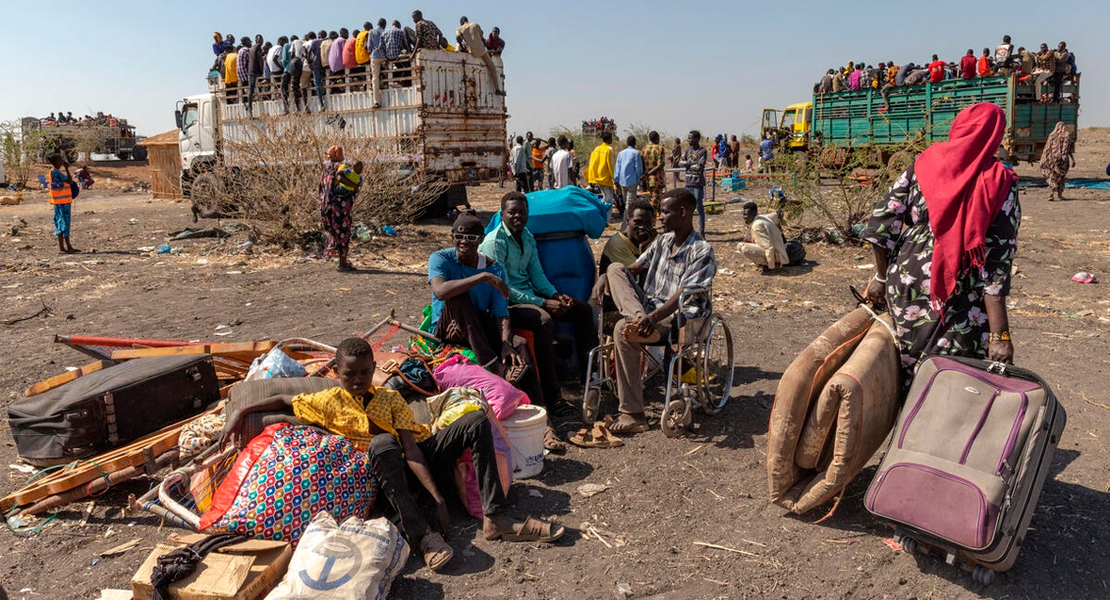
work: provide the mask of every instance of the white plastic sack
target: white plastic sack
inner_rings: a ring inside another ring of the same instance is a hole
[[[245,379],[250,380],[277,378],[294,378],[307,376],[307,370],[303,365],[290,357],[279,347],[275,347],[266,354],[254,360]]]
[[[299,600],[307,597],[316,600],[384,600],[389,594],[392,581],[403,569],[409,554],[409,547],[396,527],[384,517],[366,521],[353,516],[337,527],[335,519],[326,511],[315,515],[302,537],[281,583],[266,596],[266,600]]]

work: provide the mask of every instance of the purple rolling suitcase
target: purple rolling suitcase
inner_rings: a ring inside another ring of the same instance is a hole
[[[889,447],[868,490],[864,504],[870,512],[897,525],[895,537],[909,553],[918,548],[942,552],[950,565],[958,562],[973,571],[973,579],[987,585],[995,573],[1009,570],[1016,560],[1066,421],[1065,412],[1046,383],[1032,371],[982,360],[953,357],[931,357],[921,362],[902,410]]]

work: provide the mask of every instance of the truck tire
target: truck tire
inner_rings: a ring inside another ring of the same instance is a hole
[[[220,206],[220,200],[223,193],[223,185],[215,173],[207,172],[195,176],[189,186],[189,196],[194,207],[202,213],[217,213]]]
[[[127,161],[131,160],[131,156],[129,152],[120,150],[122,151],[117,151],[116,156],[118,160],[123,161]]]
[[[136,146],[132,151],[132,159],[136,161],[145,161],[148,157],[148,153],[146,147],[142,146]]]

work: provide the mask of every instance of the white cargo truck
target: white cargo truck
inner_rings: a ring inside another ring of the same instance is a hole
[[[317,129],[340,128],[346,136],[355,135],[388,149],[401,168],[415,169],[430,180],[450,184],[445,195],[454,204],[466,203],[465,185],[499,180],[507,167],[505,96],[494,88],[485,63],[467,53],[422,49],[414,57],[383,66],[379,108],[374,107],[368,72],[346,79],[341,75],[325,77],[326,110],[322,110],[314,89],[307,91],[307,109]],[[252,111],[248,114],[245,89],[227,89],[216,77],[210,77],[208,93],[188,97],[178,103],[177,116],[181,162],[181,190],[201,212],[216,210],[215,195],[235,169],[260,167],[233,150],[251,142],[252,127],[280,127],[284,119],[304,119],[304,113],[295,112],[291,91],[289,115],[280,97],[261,98],[256,89]],[[503,88],[504,74],[500,57],[494,58],[498,78]]]

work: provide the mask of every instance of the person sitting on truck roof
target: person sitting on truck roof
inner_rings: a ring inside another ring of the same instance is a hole
[[[325,75],[324,70],[328,63],[328,58],[322,51],[322,44],[327,38],[327,31],[321,30],[317,33],[311,34],[312,38],[308,45],[307,54],[307,63],[311,70],[312,81],[316,94],[321,105],[321,110],[326,110],[326,106],[324,80]]]
[[[359,46],[358,41],[358,37],[361,31],[355,28],[349,36],[347,41],[344,45],[342,55],[342,63],[344,70],[348,77],[348,82],[352,81],[350,75],[360,73],[359,65],[356,55],[356,50]],[[344,90],[349,91],[349,87]]]
[[[1028,50],[1024,47],[1019,47],[1018,51],[1018,55],[1020,62],[1021,73],[1025,75],[1030,75],[1036,70],[1036,55]]]
[[[332,42],[327,50],[327,62],[331,75],[342,74],[345,69],[343,59],[343,51],[350,33],[346,28],[341,28],[336,37],[333,38],[329,32],[329,38]]]
[[[977,61],[973,49],[969,48],[966,53],[961,59],[960,66],[960,75],[962,79],[967,80],[974,79],[976,76]]]
[[[235,101],[235,94],[238,83],[238,55],[236,51],[229,51],[225,57],[224,68],[224,85],[227,102],[232,105]]]
[[[978,61],[977,70],[979,77],[988,77],[994,74],[995,68],[994,62],[991,56],[989,48],[984,48]]]
[[[401,55],[411,50],[407,37],[398,20],[393,20],[390,27],[382,33],[382,45],[385,58],[390,61],[394,61],[401,57]]]
[[[862,88],[862,75],[863,77],[862,65],[857,64],[854,69],[848,76],[848,86],[853,91],[860,91]]]
[[[999,74],[1005,75],[1009,75],[1012,71],[1013,64],[1012,63],[1015,56],[1014,46],[1011,42],[1011,37],[1004,34],[1002,43],[997,46],[995,50],[994,58]]]
[[[501,56],[504,50],[505,43],[500,36],[500,30],[498,27],[494,27],[485,41],[485,45],[487,49],[492,56]]]
[[[456,31],[456,38],[460,44],[460,48],[463,48],[475,57],[483,61],[485,65],[495,94],[504,95],[501,85],[497,68],[486,48],[481,27],[477,24],[469,22],[465,15],[460,20],[460,25]]]
[[[247,107],[248,115],[252,114],[254,94],[259,81],[262,77],[264,73],[265,54],[264,53],[264,41],[262,35],[256,35],[253,44],[249,46],[247,70],[248,80]]]
[[[415,26],[415,30],[416,38],[414,52],[423,49],[442,49],[446,48],[447,44],[446,40],[439,29],[434,22],[423,18],[421,10],[414,10],[411,15]]]
[[[947,63],[944,61],[939,59],[935,53],[932,57],[932,61],[928,66],[929,80],[933,83],[937,83],[942,81],[945,79]]]
[[[284,68],[284,64],[281,58],[282,53],[289,39],[286,36],[280,36],[277,41],[270,49],[267,54],[266,64],[270,72],[270,81],[271,97],[277,99],[277,93],[280,88],[283,78]]]
[[[1038,101],[1044,103],[1050,101],[1042,93],[1042,84],[1051,77],[1053,76],[1056,70],[1056,62],[1055,53],[1048,48],[1047,44],[1042,43],[1039,51],[1036,56],[1037,60],[1037,65],[1034,72],[1035,78],[1035,96]]]
[[[834,93],[838,92],[843,91],[848,88],[843,71],[837,70],[833,77],[832,90]]]

